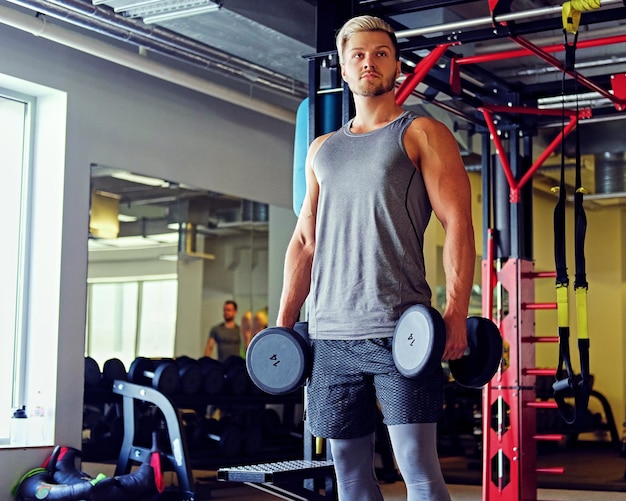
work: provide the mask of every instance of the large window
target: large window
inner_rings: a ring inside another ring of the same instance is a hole
[[[24,404],[25,341],[24,337],[26,312],[28,262],[29,172],[29,144],[33,101],[26,97],[0,89],[0,162],[5,193],[0,198],[0,213],[5,215],[3,226],[3,258],[0,262],[0,347],[0,411],[0,444],[10,443],[10,419],[12,410]]]
[[[157,279],[153,280],[114,281],[90,283],[88,289],[87,344],[87,354],[98,362],[101,368],[106,360],[113,358],[119,358],[128,369],[133,360],[138,356],[154,357],[173,356],[176,327],[177,293],[177,279]]]

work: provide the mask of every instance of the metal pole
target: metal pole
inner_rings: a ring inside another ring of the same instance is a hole
[[[471,19],[440,25],[411,29],[397,31],[396,35],[398,39],[415,37],[427,34],[443,32],[452,32],[468,28],[472,28],[480,26],[489,26],[497,23],[501,24],[509,21],[522,20],[526,20],[530,18],[560,14],[562,10],[562,6],[558,5],[525,11],[508,13],[492,17],[491,16],[475,19]],[[613,4],[623,4],[623,0],[603,0],[602,5],[605,6]]]

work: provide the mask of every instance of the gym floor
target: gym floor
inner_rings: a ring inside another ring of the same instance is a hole
[[[543,500],[576,501],[626,501],[626,493],[621,493],[602,491],[583,491],[538,489],[538,499]],[[230,487],[211,490],[211,497],[205,499],[226,500],[234,500],[277,501],[277,497],[248,486]],[[452,484],[448,486],[453,501],[482,501],[482,488],[478,486],[472,486]],[[403,484],[397,482],[393,484],[380,484],[385,501],[406,501],[406,494]]]
[[[580,443],[573,451],[571,447],[543,451],[538,460],[538,466],[547,467],[560,465],[565,467],[565,473],[561,475],[552,475],[542,474],[538,476],[537,500],[568,501],[626,501],[626,460],[609,444],[588,444]],[[274,501],[280,499],[274,495],[245,484],[217,481],[216,471],[206,470],[194,470],[195,492],[197,501],[212,500],[241,500]],[[480,468],[472,461],[461,457],[441,457],[442,467],[453,501],[482,501],[482,493]],[[403,501],[407,498],[403,482],[381,483],[381,487],[385,501]],[[115,464],[83,462],[82,469],[87,473],[94,476],[101,472],[111,476],[115,468]],[[175,475],[170,472],[165,472],[166,485],[175,483]]]

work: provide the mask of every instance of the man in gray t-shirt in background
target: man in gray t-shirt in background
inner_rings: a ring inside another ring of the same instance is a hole
[[[225,321],[211,328],[205,350],[205,356],[211,357],[215,346],[217,345],[218,351],[218,360],[222,362],[232,355],[240,356],[240,348],[241,342],[240,329],[235,320],[237,312],[237,303],[232,300],[228,300],[224,303],[223,310],[223,316]]]

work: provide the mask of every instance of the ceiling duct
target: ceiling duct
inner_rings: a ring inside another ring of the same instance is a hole
[[[626,191],[626,155],[623,153],[604,152],[606,153],[595,155],[595,193],[600,194],[607,194],[622,193]]]
[[[592,176],[584,185],[592,194],[614,194],[621,198],[625,189],[626,166],[625,153],[626,145],[622,142],[624,122],[618,119],[613,120],[595,121],[593,118],[582,122],[579,126],[580,142],[580,153],[582,158],[592,159],[589,163]],[[573,131],[564,141],[563,149],[566,159],[566,170],[574,172],[576,153],[576,131]],[[535,147],[541,148],[546,146],[561,133],[560,127],[540,128]],[[553,177],[559,172],[550,174],[548,170],[554,171],[560,164],[560,160],[555,159],[554,165],[543,167],[537,172]],[[555,153],[560,159],[561,150],[557,149]],[[583,176],[585,169],[583,164]]]
[[[131,68],[175,83],[290,123],[295,122],[295,113],[281,105],[273,104],[271,96],[301,100],[306,94],[306,86],[289,77],[215,49],[179,34],[156,26],[148,26],[138,20],[115,15],[112,9],[92,5],[79,0],[60,0],[56,2],[41,0],[8,0],[13,4],[35,11],[39,17],[33,18],[0,6],[0,21],[11,26]],[[233,78],[247,86],[267,91],[267,102],[239,91],[218,85],[189,73],[166,67],[145,57],[88,38],[46,22],[44,14],[73,25],[141,48],[205,70],[209,70],[227,77]],[[249,78],[251,74],[257,75],[254,79]]]

